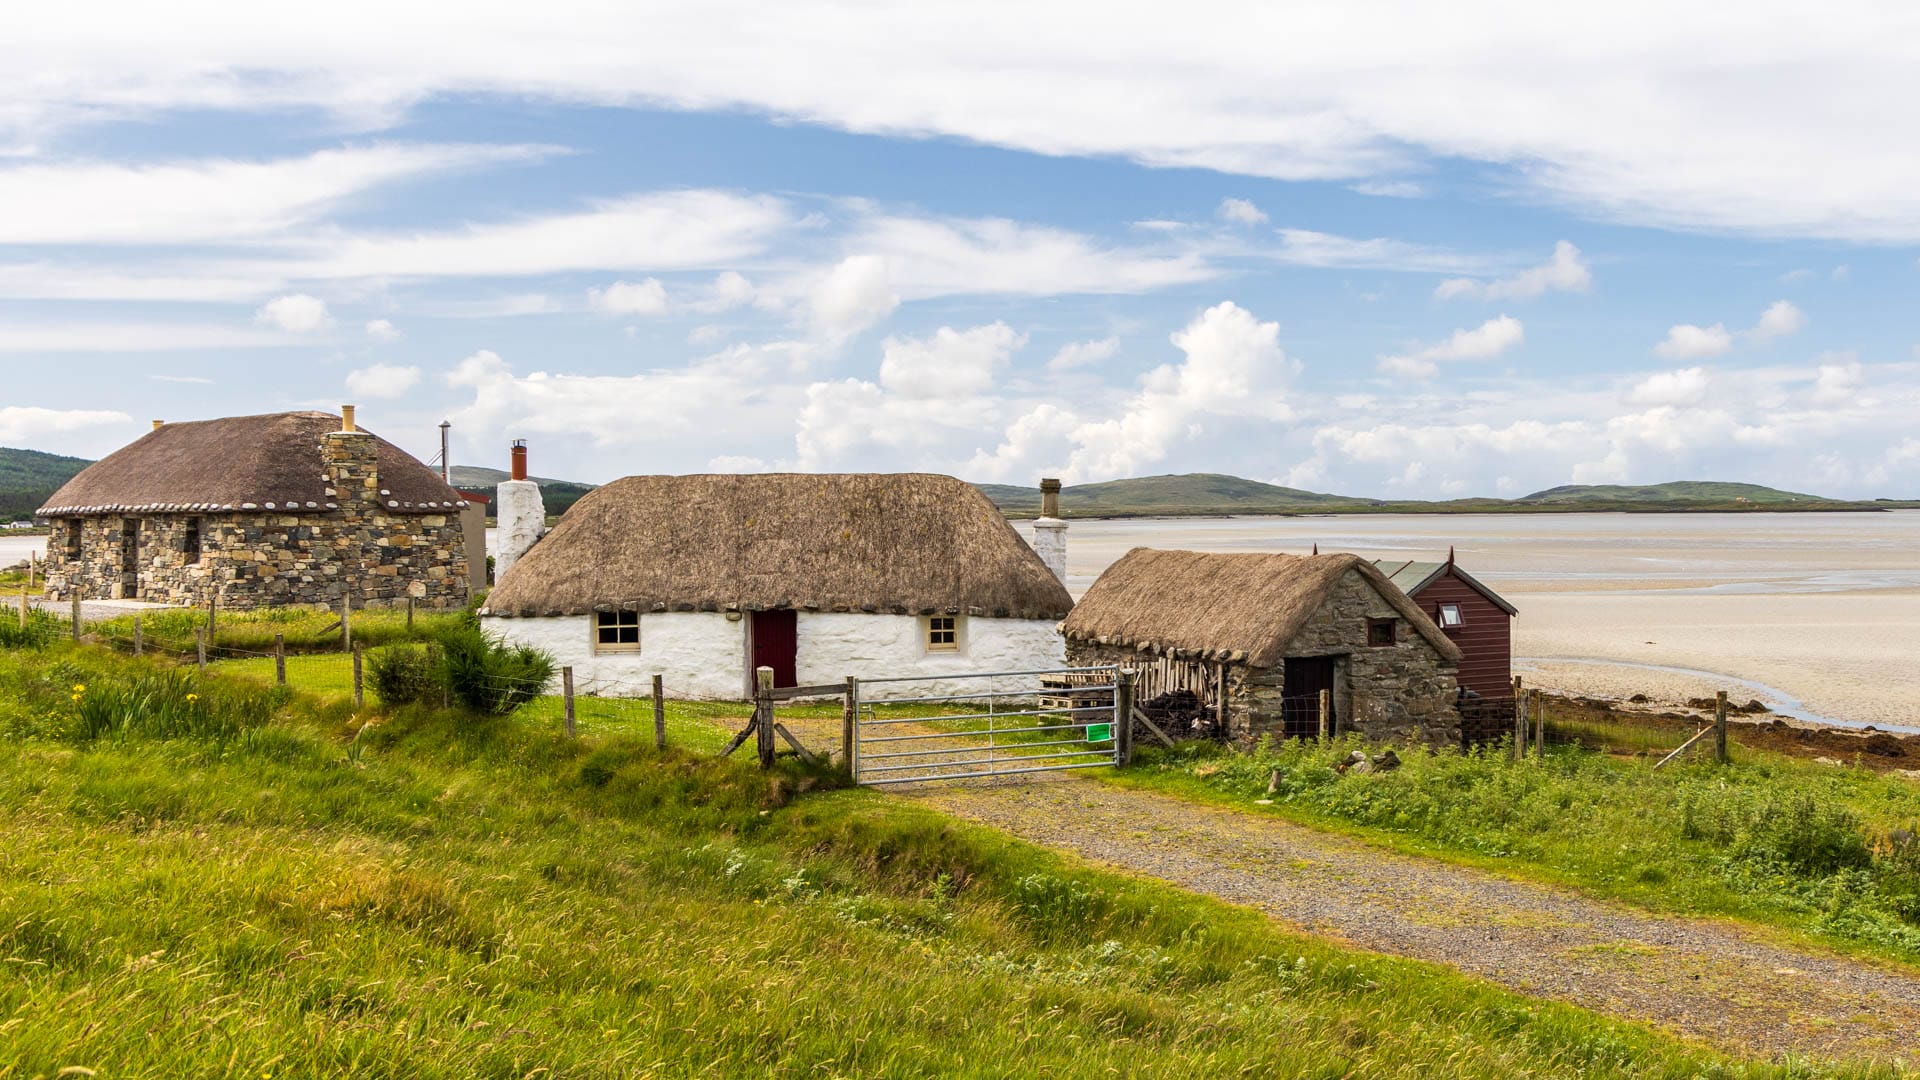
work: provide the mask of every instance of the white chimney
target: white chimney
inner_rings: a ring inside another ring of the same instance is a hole
[[[1059,494],[1062,484],[1057,478],[1041,479],[1042,506],[1041,516],[1033,522],[1033,548],[1051,572],[1064,584],[1066,580],[1066,522],[1059,517]]]
[[[495,499],[497,534],[494,571],[496,584],[503,580],[515,562],[531,548],[545,532],[546,513],[538,485],[527,477],[527,458],[525,440],[515,440],[512,445],[510,479],[497,484]]]

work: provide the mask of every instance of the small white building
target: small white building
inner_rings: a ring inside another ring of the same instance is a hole
[[[987,688],[968,673],[1059,667],[1065,647],[1055,627],[1073,605],[1063,583],[981,492],[957,478],[927,474],[752,474],[627,477],[585,496],[499,580],[481,613],[485,627],[508,640],[541,647],[572,668],[579,692],[641,694],[657,673],[675,698],[736,699],[750,694],[754,668],[771,667],[778,686],[837,684],[850,675],[871,678],[953,674],[951,682],[905,684],[896,695],[964,694]]]

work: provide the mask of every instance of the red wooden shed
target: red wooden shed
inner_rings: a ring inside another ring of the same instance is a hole
[[[1445,562],[1377,560],[1375,565],[1422,609],[1465,654],[1458,671],[1459,688],[1487,699],[1511,698],[1511,621],[1518,609],[1455,564],[1452,551]]]

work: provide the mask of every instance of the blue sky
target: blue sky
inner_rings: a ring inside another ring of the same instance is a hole
[[[1559,483],[1734,478],[1853,497],[1919,492],[1920,331],[1910,314],[1920,225],[1911,84],[1920,38],[1911,17],[1844,5],[1809,28],[1786,6],[1755,5],[1745,23],[1633,4],[1582,14],[1367,5],[1196,5],[1182,21],[1059,6],[611,5],[558,2],[529,13],[344,4],[322,12],[250,14],[193,2],[165,14],[77,4],[0,43],[0,444],[98,456],[139,435],[149,421],[357,403],[366,425],[428,456],[441,418],[454,421],[456,462],[501,465],[509,438],[528,438],[538,473],[597,481],[642,471],[927,469],[1004,483],[1213,470],[1342,493],[1399,497],[1516,494]]]

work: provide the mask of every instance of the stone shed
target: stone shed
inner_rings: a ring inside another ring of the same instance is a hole
[[[393,444],[356,426],[350,405],[341,414],[291,412],[155,425],[149,434],[89,467],[54,494],[38,514],[52,520],[46,560],[46,595],[51,599],[126,599],[199,605],[214,599],[231,609],[301,605],[394,606],[411,598],[428,607],[462,607],[469,596],[468,549],[461,516],[466,500],[431,469]]]
[[[1134,548],[1100,576],[1061,625],[1069,664],[1124,663],[1139,670],[1136,698],[1151,715],[1170,701],[1183,702],[1193,724],[1184,733],[1214,733],[1244,744],[1274,733],[1304,737],[1318,733],[1320,691],[1330,691],[1334,729],[1400,743],[1454,744],[1460,739],[1454,703],[1461,650],[1373,564],[1352,555],[1224,554]]]

